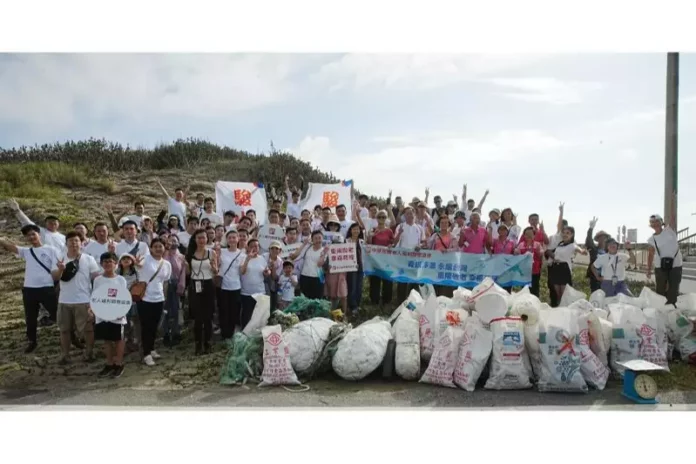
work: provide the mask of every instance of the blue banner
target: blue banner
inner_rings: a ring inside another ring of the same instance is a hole
[[[480,283],[484,278],[490,277],[503,287],[531,285],[533,258],[532,254],[518,255],[501,255],[473,254],[458,252],[443,252],[432,250],[412,250],[371,245],[363,245],[363,273],[397,282],[416,284],[430,284],[450,286],[473,287]]]

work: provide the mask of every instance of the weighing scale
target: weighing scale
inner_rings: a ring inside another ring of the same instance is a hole
[[[656,380],[648,372],[668,370],[663,367],[647,361],[637,359],[617,364],[626,368],[623,379],[623,388],[622,395],[634,402],[640,404],[657,404],[658,400],[656,398],[658,391]]]

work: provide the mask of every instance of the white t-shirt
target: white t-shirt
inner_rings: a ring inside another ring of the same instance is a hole
[[[51,271],[57,270],[57,264],[61,251],[51,246],[43,245],[40,247],[17,247],[18,251],[17,256],[25,260],[26,264],[24,282],[23,286],[27,288],[36,288],[53,287],[54,283],[52,275],[37,262],[31,254],[32,249],[37,258]]]
[[[626,266],[628,262],[629,256],[623,253],[617,253],[616,255],[606,254],[599,255],[593,265],[599,270],[602,277],[606,279],[611,279],[615,276],[620,281],[625,281],[625,276]]]
[[[557,245],[554,250],[554,260],[557,262],[562,262],[568,264],[572,269],[573,260],[576,252],[582,249],[574,243],[565,245]]]
[[[258,255],[256,258],[249,260],[245,274],[241,275],[241,294],[250,296],[251,295],[260,293],[265,295],[265,287],[263,271],[266,269],[266,259],[262,256]],[[246,256],[243,257],[246,261]]]
[[[318,262],[323,252],[323,247],[316,250],[309,244],[309,249],[304,251],[299,256],[304,257],[304,261],[301,272],[301,275],[308,277],[313,277],[315,278],[319,276],[319,267]]]
[[[145,293],[143,297],[143,301],[152,303],[165,302],[163,283],[170,279],[172,270],[169,261],[163,260],[162,266],[159,272],[151,282],[149,281],[156,272],[161,263],[149,254],[144,257],[142,267],[138,269],[138,281],[144,282],[148,283]]]
[[[125,240],[120,240],[122,241],[116,243],[115,250],[116,254],[118,258],[125,254],[132,254],[131,251],[135,248],[137,243],[139,244],[136,256],[145,256],[150,255],[149,247],[146,243],[141,241],[139,242],[134,241],[128,244]]]
[[[191,238],[191,234],[190,234],[186,231],[181,231],[176,234],[178,239],[179,239],[179,243],[185,247],[188,247]]]
[[[100,276],[96,277],[93,283],[93,289],[97,289],[99,287],[103,285],[107,285],[111,287],[120,287],[127,290],[128,288],[127,282],[123,276],[119,275],[115,275],[114,277],[108,278],[110,277]],[[125,325],[127,324],[127,320],[126,315],[116,320],[110,321],[106,321],[100,318],[95,315],[95,323],[106,322],[111,322],[116,324]]]
[[[89,303],[92,289],[92,274],[101,271],[98,265],[93,257],[81,252],[78,267],[78,271],[72,279],[68,282],[60,281],[60,289],[58,302],[65,304],[80,304]],[[61,258],[66,266],[71,260],[66,254],[62,254]]]
[[[359,215],[363,220],[369,217],[369,209],[365,207],[360,207]]]
[[[176,199],[170,197],[168,200],[168,217],[174,215],[179,216],[179,224],[186,224],[187,214],[187,208],[185,203],[176,201]]]
[[[679,249],[678,241],[676,233],[670,227],[665,227],[659,235],[652,235],[648,240],[648,245],[656,249],[655,257],[653,263],[655,268],[660,268],[661,258],[673,258],[674,260],[673,267],[681,267],[683,263],[682,255]]]
[[[128,215],[121,218],[118,223],[119,227],[120,227],[127,221],[132,221],[136,223],[138,228],[142,230],[143,219],[144,221],[144,216],[140,216],[133,214],[135,215]]]
[[[425,237],[423,228],[419,225],[414,223],[410,225],[406,223],[402,223],[397,226],[395,235],[399,235],[401,233],[397,247],[410,249],[414,249],[420,246]]]
[[[294,299],[295,295],[295,285],[297,285],[297,277],[291,274],[289,277],[283,274],[278,278],[279,293],[281,294],[281,300],[285,302],[290,302]]]
[[[100,260],[102,254],[108,252],[108,248],[109,242],[101,244],[95,240],[91,240],[87,246],[83,248],[83,252],[95,259],[101,271]]]
[[[42,244],[53,247],[60,251],[65,251],[67,247],[65,235],[59,232],[51,232],[44,228],[40,227],[41,234]]]
[[[204,219],[208,219],[210,221],[211,225],[216,226],[222,224],[223,224],[223,220],[218,214],[214,212],[210,213],[204,211],[200,214],[199,219],[200,222]]]
[[[233,252],[226,249],[221,249],[221,263],[219,272],[223,279],[221,289],[231,291],[240,290],[241,288],[240,268],[245,259],[245,252],[239,249]]]
[[[288,217],[293,218],[297,218],[299,219],[301,215],[301,208],[299,204],[300,203],[292,203],[291,201],[291,197],[288,197],[286,212]]]

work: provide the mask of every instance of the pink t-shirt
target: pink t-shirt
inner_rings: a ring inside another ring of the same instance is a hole
[[[449,233],[445,235],[437,234],[433,234],[429,239],[429,248],[439,251],[446,251],[452,248],[453,236]]]
[[[504,242],[499,239],[494,241],[493,246],[493,254],[513,254],[514,250],[514,244],[512,240],[508,238]]]
[[[476,231],[471,227],[467,227],[462,231],[459,242],[462,251],[466,253],[481,254],[485,252],[485,245],[487,241],[487,232],[485,228],[479,226]]]

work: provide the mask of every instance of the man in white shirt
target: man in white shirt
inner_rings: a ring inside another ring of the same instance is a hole
[[[143,222],[146,216],[145,213],[145,207],[143,201],[136,201],[134,204],[134,214],[125,214],[121,216],[118,220],[117,224],[119,228],[127,221],[132,221],[136,223],[138,228],[142,228]],[[111,207],[107,205],[107,213],[112,214]]]
[[[302,194],[304,179],[301,178],[301,185],[299,189],[291,189],[289,185],[289,176],[286,175],[285,180],[285,186],[287,207],[286,209],[287,215],[291,218],[301,218],[300,198]]]
[[[359,197],[359,207],[360,205],[359,216],[362,218],[368,218],[369,216],[369,210],[367,206],[368,204],[369,199],[367,195],[363,194],[362,193]]]
[[[91,256],[81,252],[80,236],[75,232],[69,232],[66,237],[67,248],[57,263],[56,269],[52,271],[52,275],[55,280],[60,280],[60,290],[58,302],[57,321],[60,332],[61,356],[59,363],[63,365],[69,362],[69,353],[73,329],[80,335],[84,335],[86,346],[84,360],[90,362],[94,360],[93,353],[94,340],[93,319],[89,314],[90,297],[92,288],[92,282],[100,273],[99,265]]]
[[[122,241],[117,242],[115,246],[111,245],[114,249],[108,251],[113,251],[119,258],[124,254],[128,253],[136,257],[141,256],[145,256],[150,254],[148,244],[142,241],[138,241],[136,236],[137,232],[137,227],[135,223],[131,221],[128,221],[122,225]]]
[[[336,210],[336,214],[339,220],[341,227],[340,232],[345,238],[348,228],[355,222],[346,218],[347,211],[345,205],[342,204],[337,206]]]
[[[51,246],[60,251],[65,250],[65,235],[59,232],[58,231],[60,224],[58,217],[49,214],[44,221],[45,227],[39,227],[40,231],[41,241],[44,245]],[[15,214],[22,226],[36,224],[29,219],[21,209],[15,199],[10,199],[8,203],[10,208]]]
[[[197,217],[189,217],[186,223],[186,230],[182,232],[177,233],[177,236],[181,245],[185,248],[187,248],[189,244],[191,238],[199,226],[199,221]]]
[[[102,254],[108,252],[109,242],[110,244],[108,224],[102,222],[97,222],[93,229],[94,238],[88,245],[83,248],[83,252],[95,259],[98,264]]]
[[[165,196],[168,206],[168,216],[175,215],[179,217],[179,223],[184,224],[187,216],[187,212],[189,209],[186,199],[186,191],[188,187],[186,189],[178,188],[175,191],[175,198],[170,197],[170,196],[159,180],[156,180],[158,184]],[[195,215],[198,216],[200,209],[197,209]],[[199,194],[201,197],[201,204],[203,199],[203,195]],[[202,204],[200,206],[202,209]]]
[[[425,245],[426,238],[424,230],[420,225],[415,223],[415,215],[412,207],[408,206],[404,209],[405,221],[397,226],[393,243],[395,247],[414,250],[418,250]],[[416,284],[397,283],[397,297],[398,301],[404,301],[407,297],[411,289],[416,288]]]
[[[56,321],[57,305],[56,293],[52,271],[57,270],[57,263],[61,252],[52,246],[43,245],[41,241],[41,232],[39,227],[34,224],[29,224],[22,227],[22,233],[30,247],[21,247],[16,245],[8,240],[0,239],[0,246],[6,250],[25,260],[26,266],[22,292],[28,343],[24,353],[32,353],[37,346],[37,319],[41,304],[47,310],[51,321]]]
[[[223,224],[223,220],[214,210],[214,201],[212,197],[207,197],[204,201],[204,210],[200,213],[199,217],[199,221],[203,221],[204,219],[208,219],[213,227],[218,225]]]

